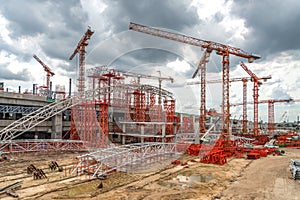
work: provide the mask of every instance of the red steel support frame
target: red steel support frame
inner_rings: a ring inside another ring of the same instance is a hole
[[[33,55],[33,59],[34,57],[43,67],[47,74],[46,75],[46,81],[47,93],[47,97],[49,97],[50,93],[50,76],[51,76],[55,75],[46,64],[39,59],[36,55]]]
[[[288,102],[293,102],[294,100],[290,98],[291,99],[279,99],[265,100],[257,101],[256,103],[252,102],[248,102],[246,103],[257,105],[258,108],[258,104],[264,103],[268,103],[268,128],[269,134],[272,134],[274,131],[274,103],[285,102],[290,103]],[[243,105],[240,103],[236,104],[233,104],[234,106],[239,105]],[[256,135],[254,131],[254,136],[257,136],[258,134],[258,130],[257,128],[257,133]],[[257,90],[258,92],[258,89]],[[256,109],[257,111],[257,108]]]
[[[244,79],[246,78],[242,79],[243,85],[243,112],[242,127],[242,134],[247,134],[248,130],[247,132],[247,121],[248,123],[247,116],[247,85],[248,79]]]
[[[229,139],[230,118],[230,112],[229,93],[229,86],[230,88],[229,79],[229,55],[228,51],[222,53],[223,57],[223,62],[222,60],[223,66],[223,92],[222,111],[222,119],[223,117],[222,124],[222,134],[225,140]]]
[[[109,105],[105,102],[100,102],[100,113],[99,120],[103,135],[102,133],[101,135],[102,137],[100,141],[101,141],[101,143],[100,147],[108,147],[108,141],[109,129],[108,110]]]
[[[248,123],[247,116],[247,105],[246,107],[247,101],[247,83],[249,80],[254,81],[254,78],[252,77],[244,77],[242,78],[233,78],[229,79],[229,82],[233,82],[242,81],[243,83],[243,121],[243,127],[242,131],[243,133],[247,133],[247,121]],[[258,96],[258,89],[260,82],[256,82],[258,83],[254,83],[254,97],[259,97]],[[206,81],[206,83],[220,83],[224,80],[209,80],[211,81]],[[258,78],[258,80],[262,80],[266,81],[267,79],[271,79],[271,76],[267,76],[267,77]],[[190,85],[197,84],[201,83],[201,81],[197,82],[195,82],[190,84]],[[255,109],[257,113],[257,106]],[[199,120],[199,123],[202,124],[200,121],[202,120]],[[240,105],[238,104],[232,104],[235,105]],[[256,98],[255,99],[258,101],[258,99]],[[202,95],[201,93],[201,97],[202,99]],[[204,94],[203,96],[205,96]],[[257,115],[256,113],[256,117]],[[205,124],[204,122],[203,124]]]
[[[85,50],[85,46],[83,46],[80,48],[79,65],[79,69],[78,86],[78,93],[80,94],[84,94],[85,86],[85,55],[86,51]]]
[[[70,125],[71,123],[70,127],[71,125],[70,130],[70,140],[80,140],[80,138],[76,130],[76,127],[74,119],[74,113],[75,115],[74,110],[75,109],[71,109],[71,116]]]
[[[85,83],[85,53],[86,53],[85,48],[88,44],[88,41],[93,34],[95,32],[91,31],[90,27],[89,27],[85,34],[81,39],[77,45],[77,46],[71,56],[70,56],[69,60],[72,60],[77,53],[79,53],[79,68],[78,87],[78,92],[80,96],[82,96],[84,95]]]
[[[274,101],[270,100],[269,102],[268,100],[268,128],[269,134],[272,134],[274,131]]]
[[[258,105],[259,101],[258,100],[259,94],[258,96],[259,87],[259,83],[261,82],[255,81],[254,82],[253,94],[254,108],[254,124],[253,133],[255,136],[259,135],[258,122]]]
[[[193,75],[192,78],[195,78],[199,70],[200,70],[200,106],[199,125],[199,132],[200,134],[204,134],[206,131],[206,64],[210,55],[211,52],[212,51],[207,49],[203,54],[201,58],[200,62],[197,69],[196,70]]]
[[[173,99],[169,99],[171,100],[164,100],[164,107],[166,114],[166,122],[172,122],[174,123],[176,119],[175,114],[175,100]],[[173,124],[167,124],[166,127],[166,134],[171,135],[169,134],[174,134],[174,128]]]
[[[240,65],[253,79],[254,85],[253,93],[254,107],[254,124],[253,133],[255,136],[259,135],[258,122],[258,96],[259,87],[262,83],[258,80],[260,80],[243,62],[242,61]]]
[[[201,84],[200,97],[201,95],[200,104],[200,127],[200,133],[205,133],[206,131],[206,66],[204,65],[201,69],[201,74],[200,76],[201,80]]]
[[[229,92],[229,54],[235,55],[240,57],[247,58],[251,62],[255,60],[260,58],[260,56],[250,54],[238,48],[223,44],[205,40],[203,40],[181,34],[175,33],[146,26],[131,22],[130,21],[129,29],[151,35],[168,39],[195,46],[199,46],[199,47],[211,50],[215,50],[219,54],[223,56],[223,103],[222,107],[223,109],[223,115],[222,128],[223,128],[222,132],[226,139],[229,133],[230,119],[230,115]]]
[[[188,128],[189,122],[189,117],[187,116],[183,116],[182,119],[182,132],[184,133],[188,133],[189,127]]]

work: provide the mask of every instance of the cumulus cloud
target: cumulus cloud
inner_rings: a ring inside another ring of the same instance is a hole
[[[259,76],[272,75],[273,79],[263,84],[260,88],[260,99],[287,97],[299,98],[300,88],[299,76],[297,72],[300,57],[299,40],[300,27],[297,26],[300,16],[298,10],[300,3],[294,0],[280,1],[265,0],[259,3],[249,0],[244,1],[224,0],[200,1],[193,0],[175,1],[168,0],[164,1],[154,0],[150,1],[92,0],[88,1],[80,0],[70,0],[66,1],[54,0],[31,0],[26,1],[12,0],[1,2],[0,11],[0,63],[2,71],[2,79],[9,80],[30,81],[30,85],[34,81],[42,85],[44,81],[41,75],[42,69],[32,58],[32,54],[40,55],[49,64],[56,74],[52,79],[58,85],[60,81],[67,82],[70,76],[75,80],[78,69],[78,56],[71,61],[68,60],[89,24],[95,32],[86,48],[86,66],[99,66],[105,64],[127,70],[137,70],[141,73],[157,74],[157,69],[169,77],[171,63],[182,66],[178,69],[173,66],[171,75],[180,77],[174,84],[168,83],[163,86],[176,90],[180,95],[186,78],[190,78],[198,64],[203,52],[201,48],[128,30],[128,26],[130,21],[176,32],[202,39],[213,41],[241,48],[246,51],[262,55],[262,59],[248,66]],[[218,109],[222,98],[221,84],[207,86],[207,104]],[[207,68],[207,78],[211,79],[211,74],[217,75],[222,79],[222,57],[212,53]],[[244,59],[234,56],[230,56],[230,77],[248,76],[239,68],[238,63]],[[231,84],[230,94],[232,101],[241,101],[241,84]],[[194,87],[193,92],[198,99],[194,102],[199,103],[199,87]],[[248,83],[248,98],[252,101],[252,85]]]
[[[31,76],[31,73],[26,69],[24,69],[15,73],[11,72],[8,68],[8,65],[6,64],[0,64],[1,71],[0,76],[0,80],[7,80],[24,81],[29,81]]]
[[[300,5],[300,1],[289,0],[285,1],[275,0],[266,0],[259,3],[252,1],[249,0],[245,1],[234,1],[234,4],[232,6],[231,14],[239,17],[245,20],[245,25],[251,30],[248,35],[248,41],[247,46],[265,56],[271,53],[277,53],[275,52],[297,49],[300,47],[299,35],[300,33],[300,27],[296,25],[300,18],[300,14],[298,9]]]

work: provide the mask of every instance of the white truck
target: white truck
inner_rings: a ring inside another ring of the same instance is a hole
[[[300,179],[300,160],[295,160],[291,159],[290,166],[290,170],[292,174],[294,180],[299,179]]]

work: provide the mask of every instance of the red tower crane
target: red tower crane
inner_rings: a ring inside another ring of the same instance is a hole
[[[258,96],[259,86],[263,83],[259,81],[262,80],[258,78],[242,61],[240,65],[249,75],[250,75],[253,80],[254,84],[253,87],[253,92],[254,110],[254,127],[253,131],[254,135],[258,135],[259,134],[258,129]],[[243,102],[243,110],[246,110],[246,102]],[[243,120],[247,120],[245,118],[243,117]],[[244,113],[243,113],[243,116],[246,114]]]
[[[230,119],[230,115],[229,92],[229,56],[230,54],[241,57],[246,58],[251,62],[255,60],[260,58],[260,56],[248,53],[238,48],[223,44],[205,40],[203,40],[181,34],[175,33],[146,26],[135,23],[130,22],[129,29],[132,30],[164,38],[200,47],[206,49],[205,53],[202,60],[206,60],[205,54],[213,50],[217,51],[217,54],[223,56],[223,70],[222,68],[223,74],[223,86],[222,91],[223,89],[222,109],[223,113],[222,122],[222,134],[228,138],[229,133]],[[205,88],[205,81],[202,82],[201,90]],[[198,68],[205,67],[201,61]],[[205,118],[202,117],[202,123],[205,124]],[[201,99],[205,99],[205,97],[201,95]],[[205,116],[205,110],[202,114],[202,116]],[[205,100],[202,100],[201,103],[205,103]]]
[[[198,66],[193,75],[192,78],[195,78],[199,70],[200,70],[200,106],[199,125],[199,133],[203,133],[202,134],[206,133],[206,64],[209,60],[210,54],[212,50],[210,49],[206,49],[202,56]]]
[[[46,83],[47,91],[47,95],[49,95],[50,87],[50,77],[55,75],[55,73],[51,71],[49,67],[43,62],[35,55],[33,55],[33,58],[43,66],[44,70],[46,73]]]
[[[70,60],[72,60],[77,53],[79,53],[79,69],[78,88],[78,94],[79,96],[83,96],[84,95],[85,81],[85,55],[86,51],[85,48],[88,44],[88,41],[92,35],[93,35],[94,31],[93,32],[89,26],[86,32],[81,39],[77,45],[77,46],[72,54],[69,59]]]
[[[240,77],[238,78],[233,78],[229,79],[229,82],[237,82],[242,81],[243,83],[243,118],[242,122],[243,126],[242,131],[243,133],[247,133],[247,121],[248,123],[247,116],[247,82],[249,81],[253,81],[255,80],[251,77]],[[221,83],[222,81],[221,79],[217,79],[215,80],[210,80],[205,83],[209,83],[212,84],[215,83]],[[266,76],[268,77],[262,77],[257,79],[260,80],[267,81],[267,79],[271,79],[271,76]],[[194,82],[189,82],[188,85],[199,84],[201,84],[201,81],[198,81]]]
[[[256,101],[257,105],[260,104],[267,103],[268,105],[268,128],[269,134],[272,134],[274,130],[274,103],[287,102],[287,103],[291,102],[295,102],[294,101],[291,97],[290,99],[278,99],[266,100]],[[257,130],[253,130],[254,135],[259,135],[258,128],[257,126]],[[232,104],[232,106],[244,105],[242,104],[244,103],[239,103],[235,104]],[[254,104],[255,106],[255,102],[248,102],[248,104]],[[258,125],[258,120],[257,123]],[[255,122],[254,123],[255,125]],[[256,131],[258,132],[255,132]]]

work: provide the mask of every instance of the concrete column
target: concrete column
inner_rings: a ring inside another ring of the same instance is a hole
[[[173,130],[174,132],[173,133],[175,137],[175,141],[177,144],[177,135],[176,137],[177,133],[177,123],[174,123],[173,126],[174,127]]]
[[[166,124],[163,124],[162,127],[162,137],[163,135],[162,142],[165,143],[166,141],[166,131],[165,133],[166,129]]]
[[[141,144],[144,144],[144,136],[143,138],[144,134],[144,130],[145,126],[143,125],[141,125],[141,137],[142,135],[141,140]]]
[[[73,79],[69,78],[69,98],[71,96],[71,92],[72,84],[72,80]]]
[[[126,141],[126,136],[125,135],[121,135],[122,145],[124,145]],[[122,132],[125,133],[126,133],[126,124],[124,124],[126,123],[122,124]]]
[[[62,137],[62,113],[60,113],[56,115],[52,118],[53,125],[52,128],[51,139],[61,139]]]
[[[35,127],[35,132],[34,139],[38,139],[39,138],[39,134],[37,129],[39,128]]]
[[[125,135],[121,135],[122,145],[125,145],[126,140],[126,136]]]
[[[193,117],[193,121],[194,125],[193,123],[194,128],[195,142],[195,144],[199,144],[200,142],[199,131],[197,131],[199,128],[199,123],[196,123],[196,119],[197,118]]]

